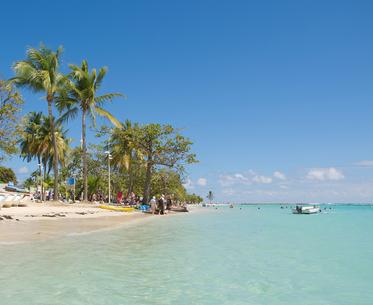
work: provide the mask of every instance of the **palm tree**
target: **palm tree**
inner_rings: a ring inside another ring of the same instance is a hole
[[[127,120],[123,123],[121,128],[115,128],[112,133],[110,141],[110,145],[112,148],[112,163],[116,166],[121,169],[125,169],[128,173],[129,180],[128,183],[128,190],[127,194],[129,194],[133,191],[134,181],[134,165],[138,165],[142,162],[143,157],[140,151],[134,144],[131,140],[131,135],[127,132],[139,126],[136,122],[133,126],[131,121]]]
[[[39,132],[43,117],[41,112],[30,112],[24,119],[23,123],[23,127],[21,132],[21,136],[18,142],[20,148],[20,152],[23,159],[29,162],[35,158],[37,158],[38,163],[40,164],[39,141]]]
[[[209,191],[207,197],[208,201],[209,199],[210,204],[211,204],[214,198],[213,192],[211,191]]]
[[[49,173],[55,161],[54,147],[53,142],[51,129],[53,128],[49,117],[43,116],[41,112],[31,112],[25,117],[19,142],[21,157],[28,162],[34,159],[37,159],[38,163],[43,165],[44,170],[43,176],[46,177]],[[69,145],[69,142],[66,136],[66,132],[59,123],[55,125],[55,135],[57,146],[57,152],[59,157],[57,162],[63,165],[65,160],[65,156]]]
[[[59,71],[60,56],[62,52],[62,47],[60,47],[54,52],[43,45],[41,45],[39,49],[31,48],[27,49],[27,56],[26,60],[16,62],[13,67],[16,76],[11,80],[19,86],[27,87],[36,92],[45,92],[48,106],[48,114],[50,123],[54,157],[53,159],[54,179],[54,200],[58,200],[58,150],[55,132],[55,126],[52,108],[57,90],[59,89],[64,79],[62,75]]]
[[[61,120],[67,120],[70,118],[75,117],[80,110],[82,114],[82,148],[83,170],[83,186],[84,200],[88,201],[88,182],[87,159],[86,130],[86,119],[88,114],[95,126],[96,118],[96,114],[108,118],[115,126],[121,126],[121,124],[116,120],[112,114],[102,108],[103,104],[108,101],[110,101],[115,97],[122,96],[122,94],[116,93],[111,93],[97,96],[97,92],[102,84],[103,79],[107,72],[107,67],[100,68],[97,75],[96,69],[89,70],[87,61],[83,60],[81,67],[70,64],[71,73],[69,74],[64,87],[58,96],[56,104],[59,110],[65,113],[61,116]]]

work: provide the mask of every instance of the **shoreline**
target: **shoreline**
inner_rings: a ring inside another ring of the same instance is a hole
[[[155,219],[179,214],[174,212],[169,213],[163,216],[154,215],[143,213],[139,211],[125,212],[110,211],[98,208],[95,204],[74,204],[42,203],[27,202],[27,207],[22,207],[2,208],[0,211],[0,228],[0,245],[9,245],[37,241],[41,241],[69,236],[83,235],[106,230],[114,230],[129,225],[135,225]],[[197,211],[193,206],[190,211]],[[11,219],[8,219],[10,215]]]

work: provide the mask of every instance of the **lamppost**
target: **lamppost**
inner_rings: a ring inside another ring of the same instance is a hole
[[[41,163],[38,164],[40,171],[40,198],[41,202],[42,202],[44,198],[42,197],[44,197],[43,190],[43,180],[42,169],[43,167]]]
[[[111,170],[110,165],[110,160],[112,160],[112,156],[110,152],[111,151],[105,151],[106,156],[107,154],[108,160],[108,203],[110,206],[111,202],[111,178],[110,174]]]

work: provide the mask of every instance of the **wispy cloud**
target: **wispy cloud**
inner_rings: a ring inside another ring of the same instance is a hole
[[[373,160],[361,160],[363,161],[359,161],[355,163],[355,165],[363,167],[373,167]]]
[[[341,180],[345,178],[344,174],[339,170],[333,167],[329,167],[331,168],[317,168],[309,170],[306,176],[307,180],[322,181],[328,181],[332,180],[336,181]]]
[[[246,185],[248,186],[254,184],[269,184],[273,182],[273,178],[270,176],[266,176],[264,175],[258,174],[252,170],[250,170],[242,173],[228,174],[219,176],[219,184],[224,187],[232,186],[237,185]],[[286,180],[286,176],[282,173],[277,171],[273,174],[273,177],[274,177],[281,180]]]
[[[235,173],[237,174],[229,175],[220,175],[219,178],[219,184],[224,187],[239,184],[250,184],[252,183],[250,178],[245,175],[240,173]]]
[[[273,179],[270,177],[258,175],[254,176],[252,180],[256,183],[263,184],[268,184],[272,183]]]
[[[285,180],[287,179],[285,174],[279,171],[275,171],[273,174],[273,177],[278,179],[281,180]]]
[[[197,184],[200,186],[206,186],[207,184],[207,179],[205,178],[201,178],[203,177],[199,178],[197,181]]]

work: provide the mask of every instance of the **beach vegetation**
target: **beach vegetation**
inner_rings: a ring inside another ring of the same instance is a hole
[[[2,183],[6,183],[11,182],[16,183],[17,181],[16,176],[14,172],[11,168],[7,168],[7,167],[0,166],[0,182]]]
[[[81,143],[82,151],[81,151],[83,167],[83,200],[88,201],[88,166],[87,162],[86,123],[87,117],[91,119],[93,126],[96,126],[96,115],[103,116],[117,126],[121,125],[112,114],[103,108],[104,103],[112,101],[116,97],[124,96],[119,93],[108,93],[101,95],[97,94],[102,84],[104,78],[107,72],[107,68],[103,67],[96,71],[96,69],[89,70],[88,62],[84,59],[81,66],[70,64],[69,66],[71,71],[68,75],[56,98],[56,105],[62,114],[60,121],[64,121],[75,117],[81,111],[81,126],[82,134]]]
[[[28,48],[25,60],[18,61],[12,66],[16,76],[10,80],[20,87],[26,87],[35,92],[44,93],[48,108],[48,116],[51,134],[50,135],[52,140],[54,157],[53,159],[54,181],[54,200],[58,200],[58,172],[58,145],[55,133],[55,119],[53,113],[53,107],[55,100],[56,93],[63,84],[64,80],[64,76],[59,71],[62,49],[60,46],[56,51],[54,51],[41,44],[39,49],[33,48]]]
[[[0,161],[4,160],[8,156],[16,153],[17,149],[16,145],[18,138],[18,129],[19,115],[23,101],[21,94],[20,94],[12,84],[12,83],[8,81],[0,80]]]
[[[37,162],[38,167],[24,183],[27,188],[42,185],[42,192],[53,187],[53,197],[55,201],[63,194],[67,194],[72,191],[66,182],[72,176],[75,180],[74,190],[75,198],[85,201],[95,198],[105,198],[109,185],[108,169],[111,168],[110,183],[113,194],[124,191],[128,197],[135,193],[142,197],[144,203],[149,203],[150,197],[166,194],[177,201],[201,202],[201,198],[194,194],[188,194],[183,184],[186,172],[185,166],[197,162],[196,155],[191,151],[192,143],[180,130],[168,124],[149,123],[143,124],[128,120],[121,122],[104,107],[115,98],[124,97],[121,93],[102,93],[102,84],[108,68],[90,69],[86,59],[79,65],[70,64],[68,74],[62,74],[60,69],[62,49],[52,50],[41,44],[39,48],[28,48],[25,60],[18,61],[12,66],[15,76],[8,81],[0,81],[0,96],[1,100],[0,119],[0,151],[5,155],[15,153],[18,147],[21,158],[28,162]],[[47,116],[40,112],[31,112],[25,115],[22,120],[17,120],[17,115],[23,102],[17,88],[26,88],[43,96],[47,103]],[[79,145],[71,147],[72,140],[67,137],[66,125],[78,116],[81,118],[81,136]],[[87,145],[87,128],[96,131],[96,136],[105,138],[99,143]],[[97,115],[106,118],[110,126],[96,126]],[[59,113],[58,117],[53,116],[55,111]],[[88,119],[92,124],[87,127]]]
[[[142,157],[142,161],[141,161],[145,168],[145,177],[143,191],[143,203],[149,203],[151,192],[151,185],[153,173],[155,168],[171,168],[181,173],[184,171],[184,166],[187,164],[197,163],[195,154],[191,152],[191,148],[192,142],[187,138],[180,134],[179,130],[176,129],[170,125],[151,124],[142,125],[138,124],[131,128],[123,128],[116,131],[117,132],[121,132],[121,136],[129,142],[134,147],[138,150]]]
[[[43,173],[43,179],[45,184],[55,161],[62,166],[65,164],[65,159],[69,146],[69,140],[66,134],[67,132],[59,122],[54,125],[54,134],[57,146],[57,158],[55,154],[52,135],[52,124],[49,116],[45,116],[40,112],[29,112],[23,119],[20,129],[20,137],[18,141],[20,149],[20,157],[29,162],[36,159]],[[55,180],[52,185],[54,186]]]

